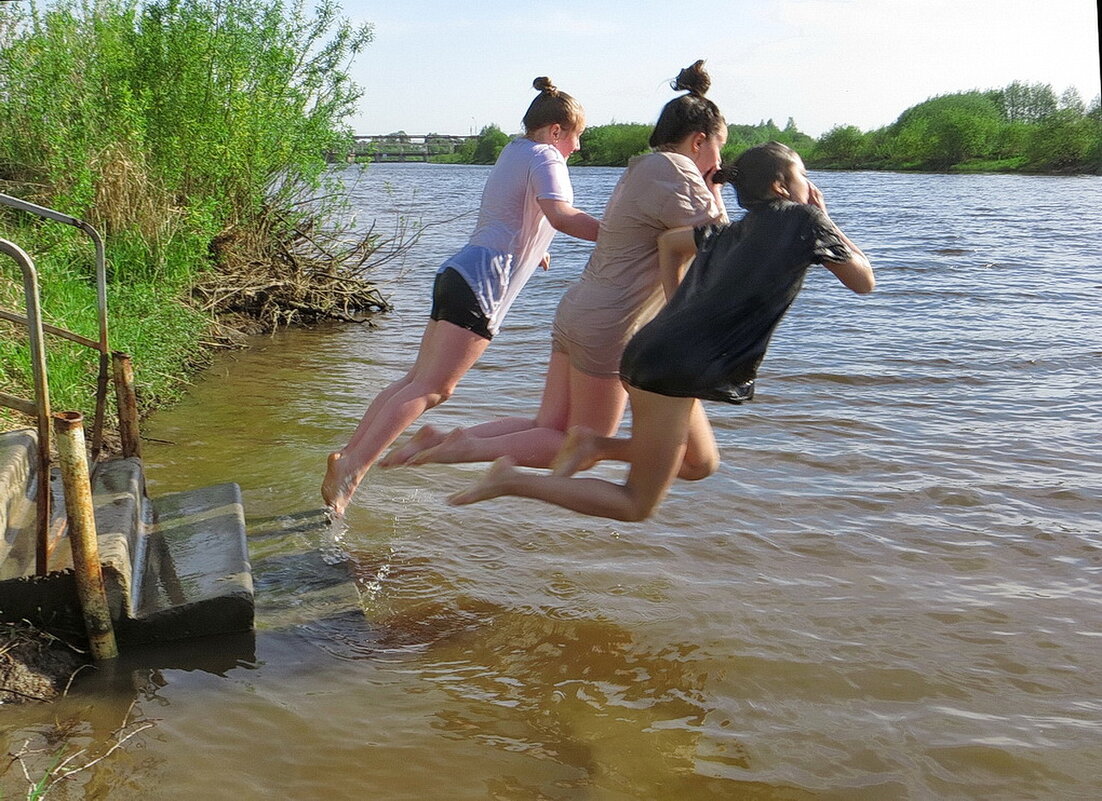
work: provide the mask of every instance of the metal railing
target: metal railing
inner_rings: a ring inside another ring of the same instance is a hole
[[[42,324],[42,330],[98,351],[100,355],[97,385],[95,415],[93,420],[91,448],[94,459],[103,448],[103,431],[110,362],[110,351],[108,343],[106,284],[106,264],[104,242],[98,231],[85,221],[39,205],[8,195],[0,193],[0,205],[10,207],[38,217],[62,223],[77,228],[85,233],[92,239],[95,249],[95,267],[98,327],[98,340],[92,340],[66,330]],[[10,312],[0,310],[0,317],[16,323],[28,323],[27,317]],[[30,335],[35,336],[33,330]]]
[[[110,351],[108,342],[105,256],[103,240],[97,230],[84,221],[32,203],[0,193],[0,204],[43,218],[73,226],[87,233],[95,245],[97,300],[99,339],[95,340],[43,323],[37,272],[31,257],[14,243],[0,238],[0,252],[7,254],[19,264],[23,274],[26,315],[0,309],[0,318],[26,326],[31,352],[34,399],[30,401],[0,392],[0,405],[15,409],[36,418],[38,437],[38,455],[36,571],[41,576],[47,572],[49,553],[56,538],[50,535],[51,509],[50,476],[50,422],[51,414],[45,352],[45,333],[55,335],[97,351],[99,355],[95,414],[93,424],[91,450],[94,460],[103,449],[103,432],[108,385],[113,371],[119,415],[119,427],[123,457],[140,456],[136,403],[132,369],[129,354]]]
[[[28,333],[30,341],[32,378],[35,398],[31,401],[0,393],[0,404],[13,408],[36,418],[38,438],[37,446],[38,478],[36,494],[36,571],[41,575],[45,574],[48,560],[49,542],[48,530],[51,517],[51,499],[49,482],[50,470],[50,406],[37,275],[33,262],[27,253],[10,241],[0,238],[0,251],[14,259],[22,270]]]

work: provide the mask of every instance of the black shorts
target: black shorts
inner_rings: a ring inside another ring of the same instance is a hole
[[[438,273],[434,281],[431,319],[447,321],[470,331],[488,340],[492,340],[493,336],[489,328],[489,321],[484,313],[474,292],[459,272],[449,267]]]

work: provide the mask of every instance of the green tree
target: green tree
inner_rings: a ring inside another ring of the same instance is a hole
[[[1057,110],[1058,102],[1050,84],[1030,84],[1014,81],[1003,89],[994,93],[997,102],[1001,107],[1006,120],[1012,122],[1038,122]]]
[[[580,149],[576,157],[578,163],[590,166],[625,166],[631,157],[647,151],[649,147],[650,126],[638,124],[613,124],[591,127],[586,129],[581,138]]]
[[[325,151],[348,153],[352,140],[344,121],[361,93],[346,73],[350,59],[372,40],[371,27],[348,24],[331,0],[53,0],[47,3],[1,3],[0,12],[0,186],[4,191],[86,219],[106,234],[113,344],[134,354],[144,404],[168,392],[201,350],[197,344],[210,318],[189,303],[196,285],[249,271],[248,294],[234,289],[217,296],[235,301],[278,295],[289,303],[253,307],[253,313],[278,312],[264,322],[285,321],[319,297],[318,289],[335,280],[358,297],[355,301],[338,300],[344,313],[360,302],[364,263],[376,251],[369,241],[346,245],[345,238],[328,236],[339,194],[327,191]],[[84,334],[95,330],[95,299],[87,241],[67,228],[31,224],[20,214],[0,213],[0,230],[36,255],[51,320]],[[62,408],[87,409],[81,372],[95,371],[94,360],[52,352],[51,373],[74,377],[54,386],[69,392]],[[27,355],[0,337],[0,375],[5,383],[28,386]],[[0,296],[12,265],[0,265]]]
[[[1077,113],[1071,109],[1063,109],[1050,115],[1033,129],[1027,148],[1027,155],[1032,168],[1049,171],[1066,171],[1078,169],[1092,160],[1092,153],[1097,154],[1099,141],[1102,137],[1102,126],[1095,120]],[[1097,155],[1094,155],[1094,171],[1098,171]]]
[[[222,224],[251,217],[304,185],[317,187],[326,166],[324,152],[349,148],[349,132],[342,124],[361,94],[343,68],[373,38],[370,26],[354,27],[338,18],[338,5],[325,0],[308,11],[304,0],[286,5],[278,0],[167,0],[144,3],[133,0],[57,0],[43,9],[32,5],[12,42],[0,51],[0,94],[22,102],[0,104],[0,158],[8,178],[46,188],[43,199],[74,215],[103,220],[114,231],[143,224],[126,216],[125,208],[160,203],[164,218],[179,219],[181,211]]]
[[[1063,110],[1070,111],[1079,116],[1083,116],[1086,111],[1086,107],[1078,90],[1074,87],[1068,87],[1061,95],[1058,102],[1058,110]]]
[[[859,165],[864,145],[864,135],[856,126],[847,126],[835,126],[821,136],[817,142],[813,152],[813,161],[816,165],[847,168]]]
[[[491,124],[486,126],[481,130],[472,154],[472,163],[479,164],[491,164],[495,163],[502,149],[509,143],[510,139],[497,125]]]

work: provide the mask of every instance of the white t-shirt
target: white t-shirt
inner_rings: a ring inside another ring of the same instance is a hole
[[[441,265],[438,272],[451,268],[460,273],[471,287],[488,319],[490,331],[496,334],[507,311],[546,253],[555,232],[539,206],[537,199],[550,199],[573,204],[573,194],[565,159],[555,147],[519,137],[503,149],[484,186],[477,225],[464,248]]]

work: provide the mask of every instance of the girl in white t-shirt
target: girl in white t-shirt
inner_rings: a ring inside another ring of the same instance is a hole
[[[598,220],[573,206],[573,194],[565,159],[578,149],[585,123],[582,105],[542,77],[533,82],[539,92],[523,119],[525,135],[505,146],[484,187],[478,222],[466,246],[439,267],[434,287],[432,311],[414,365],[405,376],[380,392],[366,411],[346,447],[330,455],[321,494],[334,515],[341,516],[355,490],[377,458],[420,414],[446,400],[464,375],[484,352],[517,294],[539,265],[547,266],[547,248],[556,230],[590,241],[597,239]]]

